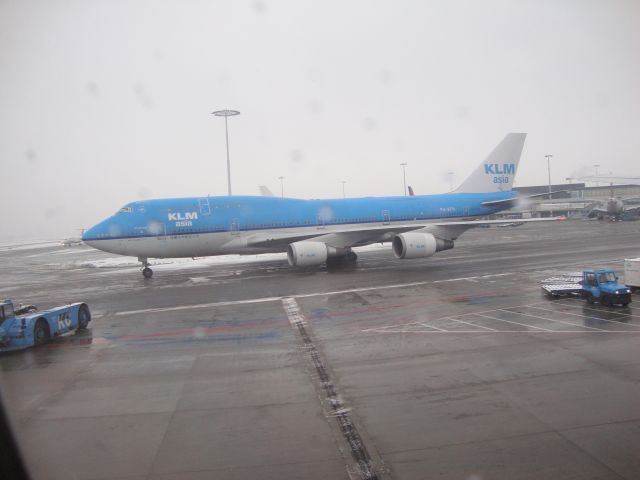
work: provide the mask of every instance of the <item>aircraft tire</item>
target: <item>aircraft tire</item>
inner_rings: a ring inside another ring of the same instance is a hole
[[[353,270],[356,266],[357,259],[357,255],[353,252],[349,252],[348,254],[336,257],[332,257],[328,258],[326,262],[327,270],[330,273],[334,273],[340,271],[349,271]]]
[[[344,268],[344,261],[343,257],[331,257],[327,259],[326,263],[327,271],[331,273],[336,272]]]
[[[33,335],[34,339],[34,345],[37,346],[42,345],[48,342],[50,335],[49,327],[46,320],[42,319],[37,320],[36,324],[34,327]]]
[[[145,267],[142,271],[143,276],[147,279],[151,278],[153,274],[153,270],[151,268],[147,267]]]
[[[78,314],[78,325],[77,330],[82,330],[86,329],[91,318],[91,315],[88,307],[86,304],[82,304],[79,309]]]

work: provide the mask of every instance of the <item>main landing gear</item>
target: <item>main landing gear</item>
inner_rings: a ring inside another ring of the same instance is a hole
[[[326,259],[327,270],[330,272],[335,272],[343,270],[352,270],[356,267],[357,261],[357,254],[350,250],[347,254],[335,257],[330,257]]]
[[[138,262],[139,260],[142,264],[142,272],[143,276],[147,279],[151,278],[153,274],[153,270],[149,267],[150,263],[149,263],[147,258],[145,257],[138,257]]]

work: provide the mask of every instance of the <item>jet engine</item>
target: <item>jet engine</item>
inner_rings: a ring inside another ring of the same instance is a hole
[[[299,267],[304,267],[308,266],[319,265],[326,262],[328,258],[341,257],[347,255],[351,252],[351,248],[339,248],[327,245],[323,242],[311,241],[302,241],[289,244],[287,248],[287,257],[290,266]]]
[[[320,242],[306,241],[290,243],[287,248],[287,257],[290,266],[302,267],[321,264],[326,261],[328,254],[326,244]]]
[[[401,259],[411,259],[428,257],[434,255],[436,252],[453,248],[455,243],[451,240],[446,240],[438,238],[429,233],[413,232],[406,232],[408,233],[399,234],[394,237],[392,241],[392,247],[395,257]]]

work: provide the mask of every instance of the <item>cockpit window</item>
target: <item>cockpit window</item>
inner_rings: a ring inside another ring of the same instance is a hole
[[[9,318],[14,316],[13,306],[11,303],[7,303],[1,306],[0,307],[0,325],[5,320]]]
[[[118,212],[119,213],[131,213],[133,212],[133,208],[128,206],[124,206],[126,207],[122,207]]]
[[[614,273],[612,272],[606,272],[608,273],[604,273],[600,274],[598,279],[599,283],[613,282],[617,281]]]

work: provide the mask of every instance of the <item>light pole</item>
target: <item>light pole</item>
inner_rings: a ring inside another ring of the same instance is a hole
[[[285,177],[281,176],[279,176],[278,179],[280,180],[281,184],[281,198],[283,198],[284,194],[283,185],[283,181]]]
[[[598,169],[600,166],[599,164],[595,164],[593,165],[595,169],[595,175],[597,178],[598,174]],[[595,182],[597,187],[599,186],[599,182],[595,181],[597,182]]]
[[[402,166],[403,170],[403,188],[404,196],[408,195],[407,194],[406,185],[406,169],[407,163],[401,163],[400,165]]]
[[[240,113],[239,111],[224,109],[226,110],[221,110],[212,112],[213,115],[217,116],[221,116],[225,118],[225,130],[226,144],[227,166],[228,188],[228,195],[232,196],[230,167],[229,150],[228,125],[227,117],[232,116],[239,115]]]
[[[345,196],[345,185],[346,181],[343,180],[341,183],[342,183],[342,192],[343,198],[347,198]]]
[[[550,159],[554,155],[548,154],[544,156],[547,158],[548,166],[548,194],[550,202],[550,211],[549,215],[552,216],[553,214],[553,206],[551,202],[551,186],[550,165]]]
[[[453,182],[454,172],[451,172],[451,171],[446,174],[449,176],[450,188],[451,193],[453,190]]]

